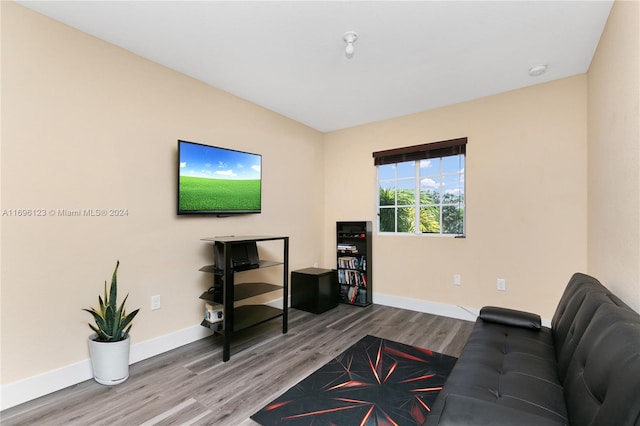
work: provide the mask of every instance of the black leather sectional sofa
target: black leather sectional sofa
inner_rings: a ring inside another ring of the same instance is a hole
[[[551,328],[542,326],[539,315],[495,307],[486,307],[482,309],[471,335],[427,418],[426,425],[514,425],[519,426],[568,425],[611,426],[640,425],[640,315],[631,309],[593,277],[577,273],[570,280],[562,296],[551,322]]]

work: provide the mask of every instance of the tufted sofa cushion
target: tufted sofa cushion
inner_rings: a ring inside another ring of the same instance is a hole
[[[456,424],[445,423],[446,415],[440,424],[439,413],[448,405],[454,404],[457,397],[465,397],[467,402],[472,401],[475,406],[483,401],[486,409],[491,412],[494,420],[497,413],[491,406],[507,417],[502,419],[505,423],[488,423],[492,424],[508,424],[513,410],[526,413],[536,420],[533,424],[567,424],[567,416],[563,394],[563,389],[556,372],[555,352],[551,330],[545,326],[540,329],[515,327],[479,319],[476,323],[467,343],[427,419],[427,425]],[[481,414],[471,410],[464,410],[475,417]],[[449,395],[455,395],[453,403],[447,399]],[[447,417],[452,415],[450,406],[447,410]],[[476,424],[472,422],[459,424]]]
[[[568,366],[564,383],[564,394],[571,424],[598,426],[621,425],[640,425],[640,319],[630,309],[613,304],[603,304],[598,307],[575,350]]]
[[[558,372],[561,382],[565,379],[566,371],[569,363],[579,342],[597,309],[603,304],[612,304],[629,309],[624,303],[593,277],[576,272],[572,277],[567,286],[559,303],[551,323],[555,350],[558,361]]]

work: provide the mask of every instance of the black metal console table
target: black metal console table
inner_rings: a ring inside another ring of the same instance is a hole
[[[282,316],[282,334],[287,333],[288,325],[288,262],[288,255],[289,237],[277,236],[225,236],[220,237],[204,238],[202,240],[212,244],[217,255],[217,261],[222,263],[205,266],[199,269],[204,272],[213,273],[213,286],[199,297],[204,300],[221,306],[223,313],[222,321],[218,322],[203,321],[202,325],[211,329],[216,333],[223,336],[223,362],[230,360],[230,342],[234,333]],[[246,259],[239,261],[234,258],[234,254],[241,253],[243,247],[250,247],[258,242],[281,240],[283,248],[281,261],[261,260],[254,264],[248,263]],[[281,266],[283,270],[281,285],[262,282],[255,282],[234,284],[234,275],[243,271],[270,267]],[[277,290],[282,291],[282,310],[268,305],[245,305],[236,307],[234,302]]]

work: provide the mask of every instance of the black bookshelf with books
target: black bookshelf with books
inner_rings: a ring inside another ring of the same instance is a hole
[[[370,268],[372,253],[372,225],[370,220],[369,221],[337,222],[336,226],[337,246],[337,275],[339,287],[339,302],[360,306],[369,306],[372,302],[372,276]]]

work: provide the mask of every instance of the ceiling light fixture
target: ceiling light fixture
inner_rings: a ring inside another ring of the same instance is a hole
[[[530,68],[528,72],[531,77],[534,77],[542,75],[546,72],[547,68],[547,65],[541,64],[543,65],[537,65]]]
[[[346,32],[343,36],[343,40],[345,41],[346,45],[345,53],[346,57],[350,59],[353,57],[354,51],[354,46],[353,46],[358,37],[357,33],[352,31],[348,31],[350,32]]]

